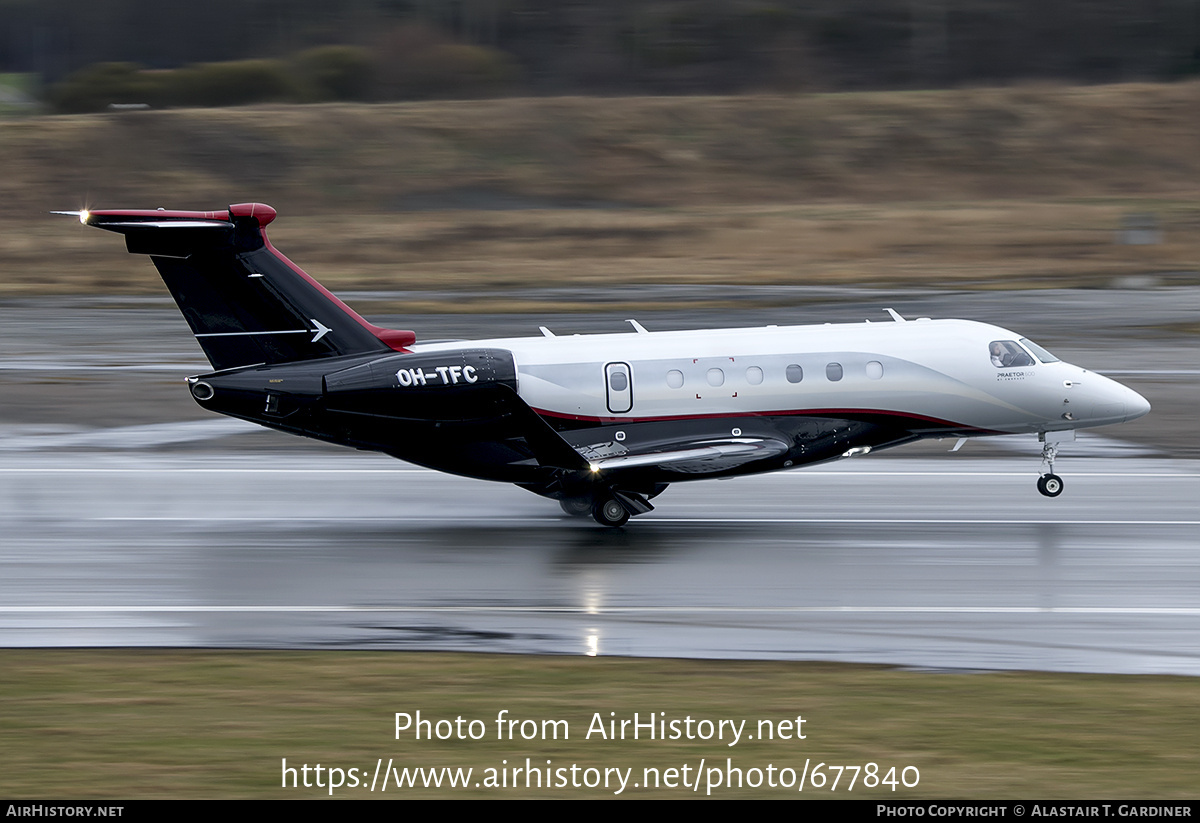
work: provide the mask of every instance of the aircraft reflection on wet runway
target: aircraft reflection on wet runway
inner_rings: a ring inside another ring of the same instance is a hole
[[[384,458],[316,454],[121,455],[59,451],[5,455],[0,461],[0,524],[7,535],[0,553],[0,645],[144,645],[435,649],[617,655],[821,659],[954,668],[1015,668],[1200,674],[1200,564],[1194,539],[1200,474],[1192,463],[1137,458],[1080,460],[1073,472],[1084,492],[1052,503],[1021,494],[1030,476],[1027,460],[890,460],[735,481],[702,483],[666,517],[652,513],[634,533],[599,531],[553,515],[519,490],[404,467]]]

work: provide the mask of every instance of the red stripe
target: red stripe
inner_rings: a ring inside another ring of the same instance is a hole
[[[924,415],[890,410],[868,409],[811,409],[737,412],[647,417],[601,417],[563,413],[534,408],[537,414],[550,417],[602,424],[680,421],[685,420],[742,418],[749,417],[802,416],[837,417],[860,417],[864,415],[877,415],[897,417],[931,423],[942,427],[986,433],[1000,434],[1004,432],[984,429]]]
[[[395,351],[406,353],[410,353],[407,347],[415,343],[416,336],[414,331],[384,329],[368,322],[315,279],[309,275],[280,252],[272,245],[265,231],[261,231],[262,236],[266,249],[295,273],[302,278],[350,317]]]

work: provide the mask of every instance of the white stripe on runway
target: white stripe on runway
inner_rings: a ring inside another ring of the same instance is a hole
[[[0,607],[0,614],[81,613],[382,613],[540,614],[580,614],[588,616],[654,614],[1009,614],[1138,615],[1155,616],[1200,616],[1200,608],[1176,607],[1107,607],[867,606],[733,607],[693,606],[600,607],[586,606],[356,606],[329,605],[103,605],[40,605]]]
[[[913,524],[936,525],[1046,525],[1200,526],[1200,520],[1130,520],[1108,519],[1067,520],[1063,519],[889,518],[684,518],[648,516],[639,517],[637,523],[682,524],[708,525],[715,524],[879,524],[896,525]],[[435,517],[323,516],[280,516],[107,516],[75,518],[90,521],[136,522],[172,522],[231,523],[254,522],[271,523],[334,522],[432,523],[447,526],[446,518]],[[560,524],[569,521],[563,516],[506,517],[457,515],[458,522],[474,522],[526,524]],[[57,515],[53,519],[65,519]]]
[[[81,468],[59,467],[40,468],[24,467],[0,467],[0,474],[36,474],[40,473],[55,474],[61,473],[76,474],[162,474],[167,473],[190,474],[365,474],[406,474],[411,473],[434,474],[444,474],[430,469],[322,469],[300,468],[192,468],[188,467],[102,468]],[[1162,475],[1166,477],[1181,477],[1186,475]]]
[[[362,469],[300,468],[253,468],[151,467],[137,468],[69,467],[0,467],[0,474],[68,473],[73,474],[149,474],[153,473],[210,474],[220,473],[239,474],[406,474],[415,473],[441,475],[449,479],[467,479],[429,469],[413,468]],[[1038,474],[1037,470],[1017,471],[866,471],[848,469],[839,471],[819,470],[806,471],[801,469],[771,473],[773,477],[799,478],[804,477],[1013,477],[1027,478]],[[1200,472],[1072,472],[1067,477],[1152,478],[1200,478]]]

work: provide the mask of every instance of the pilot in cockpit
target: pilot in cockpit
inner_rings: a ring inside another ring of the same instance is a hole
[[[1000,342],[996,341],[991,343],[990,352],[991,350],[991,361],[994,366],[999,367],[1003,367],[1007,365],[1004,360],[1005,351]]]

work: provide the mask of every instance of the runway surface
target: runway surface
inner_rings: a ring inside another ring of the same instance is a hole
[[[964,316],[1016,325],[1070,361],[1108,373],[1147,395],[1155,411],[1135,423],[1101,430],[1063,448],[1058,466],[1067,490],[1055,501],[1037,495],[1038,446],[1031,439],[995,437],[947,455],[951,442],[922,444],[814,469],[733,480],[677,484],[655,501],[658,510],[613,533],[560,514],[557,505],[517,489],[428,472],[376,455],[341,450],[206,414],[188,398],[181,378],[208,369],[169,299],[48,298],[8,301],[0,329],[0,646],[143,646],[439,649],[580,654],[842,660],[938,668],[1200,673],[1200,446],[1194,414],[1200,393],[1194,338],[1178,329],[1200,304],[1200,288],[1118,292],[796,293],[794,307],[638,316],[654,329],[785,322],[860,321],[888,304],[909,315]],[[373,319],[417,328],[422,338],[526,333],[543,321],[563,334],[628,328],[600,306],[596,315],[525,318],[479,315]]]
[[[1062,466],[1068,490],[1055,501],[1035,493],[1036,458],[861,459],[806,471],[672,486],[652,513],[615,532],[560,515],[556,505],[514,488],[431,473],[373,455],[242,453],[174,455],[65,451],[0,454],[0,645],[385,648],[656,656],[780,658],[873,662],[936,668],[1023,669],[1200,674],[1199,466],[1182,460],[1083,458]]]

